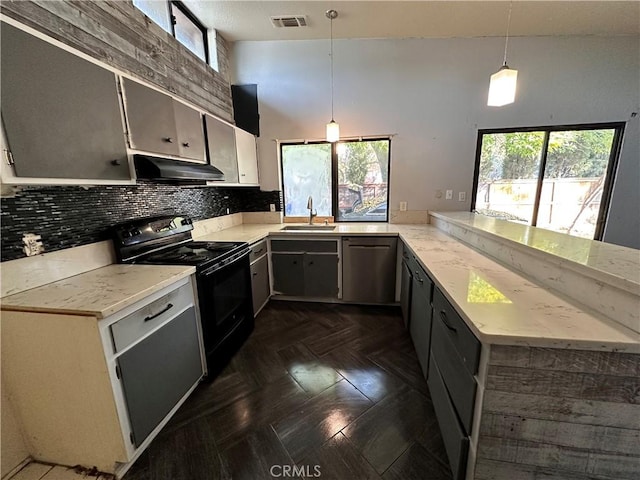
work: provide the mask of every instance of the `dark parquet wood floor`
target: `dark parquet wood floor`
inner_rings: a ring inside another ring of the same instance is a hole
[[[430,398],[409,336],[405,329],[398,308],[392,308],[271,301],[256,319],[256,329],[231,362],[214,382],[201,384],[126,475],[124,480],[191,480],[297,478],[343,479],[428,480],[451,479],[450,471]]]

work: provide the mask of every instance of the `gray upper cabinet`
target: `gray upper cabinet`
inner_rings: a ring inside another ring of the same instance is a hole
[[[238,183],[239,180],[235,132],[234,127],[219,120],[209,115],[205,114],[205,118],[209,156],[209,162],[223,172],[225,177],[225,182]]]
[[[127,180],[131,178],[127,155],[124,131],[115,75],[111,72],[3,22],[1,30],[1,107],[8,145],[13,157],[15,176],[20,177],[60,179]]]
[[[126,111],[131,148],[158,154],[179,156],[178,138],[173,107],[173,99],[167,95],[128,79],[123,78]]]
[[[184,104],[174,100],[173,105],[174,115],[177,133],[179,156],[184,158],[202,161],[206,161],[202,116],[199,112]]]

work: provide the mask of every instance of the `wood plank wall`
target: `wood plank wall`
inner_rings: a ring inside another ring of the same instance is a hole
[[[233,115],[229,77],[229,46],[225,39],[217,35],[220,74],[214,70],[136,8],[131,1],[3,1],[0,5],[0,11],[10,17],[118,69],[156,85],[224,119],[233,123]]]
[[[482,413],[475,478],[483,480],[517,479],[521,480],[638,479],[640,474],[640,355],[633,354],[524,347],[492,346],[489,363]]]

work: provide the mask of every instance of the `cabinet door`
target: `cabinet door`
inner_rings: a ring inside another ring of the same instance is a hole
[[[412,277],[411,272],[405,260],[402,261],[401,276],[401,309],[405,328],[409,327],[410,314],[411,310],[412,286]]]
[[[203,374],[197,330],[197,320],[194,308],[190,307],[172,320],[122,354],[117,360],[121,373],[121,379],[134,438],[135,445],[139,446],[145,439]]]
[[[144,151],[167,155],[179,155],[179,151],[173,106],[173,99],[167,95],[125,78],[123,82],[125,98],[125,107],[129,130],[131,148]]]
[[[253,306],[254,310],[254,317],[259,312],[270,296],[270,290],[268,268],[268,258],[265,254],[264,256],[251,265],[252,285]]]
[[[425,282],[431,282],[422,271],[418,270],[412,279],[410,315],[411,315],[409,325],[410,333],[423,373],[426,379],[428,373],[432,317],[431,301],[428,292],[431,292],[425,288]]]
[[[173,100],[173,105],[174,115],[177,133],[178,148],[180,157],[206,162],[203,125],[202,116],[198,111],[180,102]]]
[[[237,158],[239,177],[239,182],[245,184],[258,184],[258,169],[257,160],[256,141],[253,135],[237,127],[235,129],[235,135],[237,151]]]
[[[224,181],[231,183],[238,183],[238,168],[234,127],[216,119],[209,115],[205,115],[205,119],[207,136],[207,143],[210,164],[221,170],[225,176]]]
[[[3,22],[1,32],[2,53],[0,57],[2,74],[1,103],[2,117],[15,164],[15,172],[18,177],[123,180],[131,178],[126,150],[125,136],[114,74]]]
[[[337,298],[338,294],[338,256],[333,254],[311,253],[304,253],[305,262],[304,269],[304,295],[308,297]]]
[[[272,253],[273,285],[274,293],[283,295],[300,296],[304,295],[305,291],[304,285],[305,279],[303,262],[304,258],[304,253]]]

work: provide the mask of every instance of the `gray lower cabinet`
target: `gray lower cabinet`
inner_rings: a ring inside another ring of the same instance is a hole
[[[304,295],[308,297],[327,298],[337,298],[338,290],[338,259],[337,255],[322,253],[315,253],[309,252],[304,254]]]
[[[305,291],[304,284],[304,253],[289,253],[283,252],[281,253],[272,253],[272,263],[273,285],[274,293],[289,296],[303,296]]]
[[[469,440],[471,435],[477,385],[475,375],[478,371],[481,344],[440,290],[435,287],[433,295],[433,312],[428,385],[452,471],[454,480],[465,478]]]
[[[2,47],[1,64],[2,77],[1,102],[2,117],[10,150],[13,158],[15,175],[19,177],[112,180],[130,180],[131,176],[128,162],[122,117],[115,74],[3,22],[0,30]]]
[[[427,377],[429,369],[429,355],[431,343],[432,315],[432,310],[431,305],[433,284],[427,274],[414,260],[415,269],[412,273],[411,282],[411,295],[410,312],[409,331],[425,378]]]
[[[405,328],[409,328],[412,297],[412,273],[404,256],[401,265],[401,293],[400,302],[402,315]]]
[[[461,480],[465,478],[467,460],[469,444],[469,439],[467,434],[459,421],[455,408],[450,399],[443,379],[437,366],[437,362],[432,358],[429,366],[428,385],[430,394],[442,437],[454,480]]]
[[[268,300],[270,296],[270,289],[268,263],[268,257],[266,253],[258,259],[251,263],[250,269],[251,269],[252,292],[254,315],[257,315]]]
[[[323,241],[325,240],[288,240],[272,239],[271,244],[271,261],[273,280],[273,294],[278,295],[317,298],[338,298],[338,240]]]
[[[194,307],[190,307],[172,320],[122,354],[117,360],[135,446],[139,446],[187,392],[202,376],[202,364],[197,329],[197,320]]]

